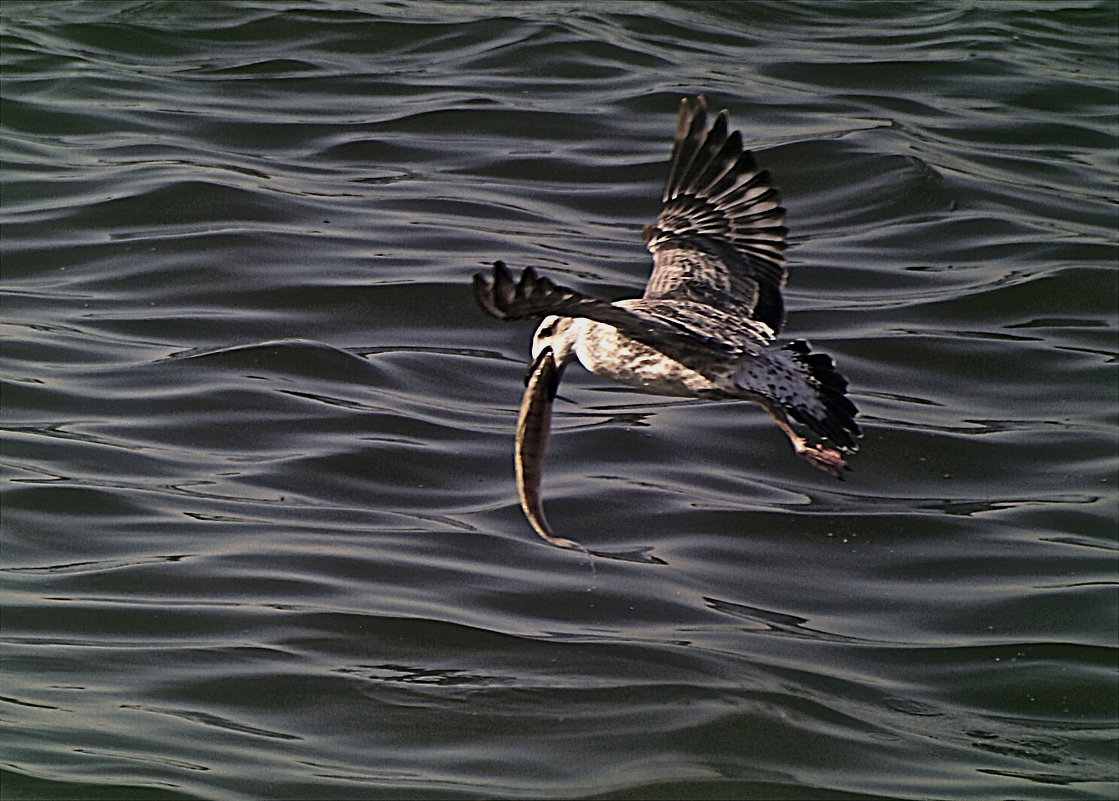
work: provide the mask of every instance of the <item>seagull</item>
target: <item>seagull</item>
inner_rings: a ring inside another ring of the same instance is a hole
[[[532,356],[518,418],[514,464],[521,506],[534,531],[555,546],[583,549],[579,543],[555,535],[544,516],[541,485],[553,403],[564,369],[575,359],[594,373],[653,394],[753,402],[766,410],[789,440],[796,455],[831,476],[841,478],[860,435],[855,405],[846,397],[847,383],[829,356],[813,351],[805,340],[776,343],[784,318],[786,212],[768,171],[760,169],[751,151],[744,149],[741,131],[729,132],[729,112],[719,111],[709,129],[706,98],[681,101],[662,207],[655,224],[644,226],[644,243],[653,256],[652,271],[642,297],[608,302],[559,285],[527,266],[516,280],[503,261],[493,263],[492,278],[481,272],[473,277],[474,298],[485,312],[500,320],[542,319],[533,337]],[[790,417],[821,440],[812,444],[794,429]]]

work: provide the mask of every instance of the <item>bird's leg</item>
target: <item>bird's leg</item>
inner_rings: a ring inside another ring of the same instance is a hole
[[[784,432],[789,439],[796,454],[813,466],[838,479],[843,479],[842,471],[848,468],[847,462],[839,451],[820,445],[811,445],[804,438],[799,436],[788,421],[786,414],[778,405],[770,402],[763,402],[763,406],[771,415],[780,429]]]

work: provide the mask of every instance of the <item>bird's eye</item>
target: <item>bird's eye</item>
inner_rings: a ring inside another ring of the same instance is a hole
[[[548,337],[552,336],[555,332],[555,324],[551,324],[541,328],[538,333],[539,336],[544,337]]]

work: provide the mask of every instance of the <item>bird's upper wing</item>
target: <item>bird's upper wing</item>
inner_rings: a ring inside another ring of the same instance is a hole
[[[782,288],[786,280],[784,209],[767,171],[760,171],[752,154],[743,148],[741,133],[728,133],[728,113],[721,111],[708,131],[706,100],[700,95],[694,106],[682,100],[674,142],[670,171],[656,225],[645,226],[645,244],[654,255],[654,267],[643,298],[701,302],[761,322],[777,333],[783,322]]]

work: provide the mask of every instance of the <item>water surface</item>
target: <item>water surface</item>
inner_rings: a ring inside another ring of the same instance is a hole
[[[1117,358],[1117,8],[1114,3],[313,3],[5,2],[0,7],[2,87],[2,351],[1,758],[5,797],[288,798],[1112,798],[1117,790]],[[837,483],[798,460],[764,413],[750,406],[650,397],[571,368],[562,385],[545,483],[548,516],[559,534],[631,560],[595,558],[547,546],[522,520],[512,478],[512,437],[532,324],[500,325],[474,308],[468,278],[497,257],[606,298],[638,295],[649,271],[639,227],[655,218],[679,98],[701,92],[730,115],[783,191],[792,239],[786,333],[833,355],[849,379],[866,435],[847,481]]]

